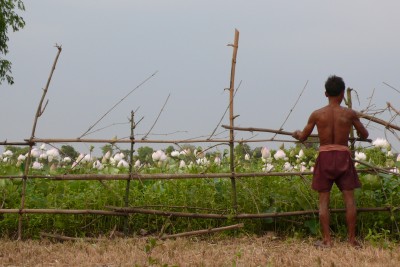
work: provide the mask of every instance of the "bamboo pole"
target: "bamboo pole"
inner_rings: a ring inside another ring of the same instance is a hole
[[[245,227],[244,226],[243,222],[238,224],[232,225],[223,227],[206,229],[180,233],[176,234],[169,235],[165,235],[159,238],[163,240],[171,238],[183,237],[197,235],[207,234],[224,231],[229,230],[237,229]]]
[[[114,210],[112,211],[127,213],[156,215],[170,217],[202,218],[203,219],[245,219],[268,218],[296,216],[318,214],[319,210],[309,210],[298,211],[278,212],[268,213],[246,214],[247,213],[239,214],[221,214],[201,213],[197,213],[177,212],[156,210],[137,208],[121,208],[115,207],[107,206],[105,207]],[[364,208],[357,208],[357,212],[369,212],[392,211],[400,212],[400,207],[366,207]],[[346,211],[346,209],[330,209],[330,213],[342,213]]]
[[[199,213],[192,212],[194,213],[182,212],[166,211],[150,209],[136,208],[131,208],[133,207],[127,208],[123,207],[123,208],[111,206],[105,206],[105,208],[109,208],[115,212],[119,212],[131,214],[137,213],[142,214],[157,215],[169,217],[169,216],[176,217],[200,218],[217,219],[223,219],[230,218],[233,216],[221,214]]]
[[[129,143],[133,142],[129,139],[92,139],[62,138],[34,138],[30,141],[40,143],[108,143],[112,144],[121,143]],[[191,139],[169,140],[147,140],[135,139],[134,142],[137,143],[146,143],[144,144],[153,143],[213,143],[217,142],[222,143],[227,143],[231,140],[227,139]]]
[[[9,145],[12,146],[29,146],[30,144],[29,142],[25,142],[11,141],[12,142],[8,141],[3,141],[5,142],[0,142],[0,145],[5,146]]]
[[[277,130],[264,128],[244,127],[233,127],[226,125],[224,125],[220,126],[226,129],[231,129],[239,131],[259,132],[266,132],[279,134],[284,135],[292,136],[293,132],[285,131],[281,130]],[[372,140],[370,139],[365,139],[350,137],[349,140],[352,141],[361,141],[372,142]],[[313,137],[317,138],[319,137],[318,134],[310,134],[309,137]],[[299,141],[294,141],[297,142]]]
[[[251,214],[245,213],[233,215],[229,214],[194,213],[176,212],[156,210],[137,208],[113,207],[105,206],[113,211],[101,210],[82,210],[48,209],[0,209],[0,214],[52,214],[75,215],[94,215],[117,216],[126,216],[126,213],[131,214],[142,214],[157,215],[169,217],[182,217],[191,218],[214,219],[246,219],[267,218],[282,217],[316,214],[320,211],[316,210],[293,211],[285,212],[263,213]],[[357,212],[381,212],[385,211],[390,212],[400,212],[400,207],[365,207],[363,208],[357,208]],[[345,209],[330,209],[330,213],[342,213],[346,211]]]
[[[129,174],[75,174],[53,175],[28,175],[27,178],[32,179],[45,179],[58,181],[75,180],[85,180],[89,181],[98,180],[135,180],[139,181],[152,180],[162,180],[185,179],[203,179],[226,178],[230,178],[233,173],[209,173],[187,174],[142,174],[136,173],[131,175]],[[279,177],[312,175],[312,171],[308,171],[304,172],[263,172],[241,173],[234,173],[235,178],[249,178],[278,176]],[[373,173],[380,172],[389,173],[395,175],[400,175],[396,173],[390,172],[385,168],[378,168],[368,164],[369,169],[358,169],[357,173]],[[20,179],[24,176],[0,176],[0,179]],[[359,163],[361,163],[365,165],[364,161]]]
[[[352,109],[352,102],[351,91],[354,89],[348,88],[347,89],[347,104],[348,108]],[[353,159],[355,154],[354,147],[355,149],[354,143],[356,142],[351,142],[350,147],[351,152]],[[354,140],[354,126],[352,125],[350,129],[350,134],[349,132],[350,138],[348,138]]]
[[[378,124],[385,126],[385,128],[391,128],[395,130],[400,131],[400,126],[395,125],[388,122],[374,117],[360,112],[356,111],[357,116],[364,119],[369,120]]]
[[[44,143],[107,143],[111,144],[122,143],[131,143],[131,140],[127,139],[117,139],[119,140],[111,139],[80,139],[60,138],[54,139],[56,138],[34,138],[31,142]],[[230,140],[228,139],[195,139],[173,140],[145,140],[135,139],[135,143],[158,143],[165,144],[169,143],[173,144],[186,143],[218,143],[225,144],[223,143],[229,144]],[[269,139],[262,139],[234,140],[235,143],[262,142],[299,142],[294,140],[288,140],[268,138]],[[262,129],[260,128],[251,128],[233,127],[232,130],[249,131],[254,131],[251,129]],[[223,127],[230,128],[230,126],[224,125]],[[304,141],[307,142],[315,142],[313,141]]]
[[[234,42],[233,47],[233,51],[231,67],[231,72],[229,94],[230,98],[229,99],[229,117],[230,125],[233,129],[234,125],[234,87],[235,77],[236,61],[238,48],[239,36],[239,31],[235,28],[235,33]],[[231,178],[232,192],[232,205],[234,210],[237,210],[237,195],[236,188],[235,173],[234,142],[234,130],[230,128],[229,134],[230,132],[229,148],[230,146],[230,170],[232,174]]]
[[[43,90],[42,96],[39,102],[35,116],[30,139],[29,144],[30,148],[27,155],[25,163],[24,174],[22,185],[21,198],[21,210],[25,209],[25,200],[27,180],[27,176],[29,172],[30,166],[31,157],[31,153],[34,143],[32,140],[35,136],[36,126],[39,118],[43,113],[47,105],[48,100],[43,108],[42,107],[43,103],[49,87],[53,74],[54,73],[59,56],[62,50],[62,46],[56,45],[58,51],[56,56],[45,87]],[[18,220],[18,240],[21,240],[22,236],[22,230],[23,214],[21,213]]]
[[[56,214],[77,215],[98,215],[119,216],[126,216],[123,212],[119,212],[102,210],[91,210],[85,209],[87,210],[65,209],[0,209],[0,214]]]
[[[130,177],[132,177],[133,173],[133,163],[134,143],[135,140],[134,135],[134,130],[135,128],[134,113],[132,109],[131,113],[131,117],[130,121],[131,123],[130,131],[131,129],[130,140],[131,141],[130,152],[129,172]],[[128,179],[127,181],[125,193],[125,198],[124,203],[125,201],[125,207],[129,207],[129,199],[130,183],[131,179]],[[129,218],[130,217],[126,216],[124,222],[124,234],[127,235],[128,233],[128,226]]]

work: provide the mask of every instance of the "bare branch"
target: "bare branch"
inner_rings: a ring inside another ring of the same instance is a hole
[[[165,102],[158,115],[155,121],[148,132],[143,138],[142,136],[142,140],[145,140],[150,133],[153,128],[157,122],[165,107],[169,99],[170,95],[171,94],[169,94]]]
[[[391,88],[399,93],[400,93],[400,90],[399,90],[392,86],[387,83],[383,82],[383,84],[384,84]]]
[[[290,110],[289,114],[287,116],[282,124],[279,128],[281,130],[283,130],[283,127],[286,122],[294,109],[300,99],[308,84],[308,79],[307,81],[303,88],[294,105]],[[277,134],[275,134],[272,138],[276,137]]]
[[[239,223],[239,224],[232,225],[223,227],[213,228],[203,230],[199,230],[187,232],[179,233],[178,234],[166,235],[161,236],[161,239],[175,238],[179,237],[183,237],[197,235],[208,234],[222,231],[236,229],[244,227],[244,225],[243,223]]]
[[[156,72],[155,72],[143,81],[133,89],[126,95],[110,108],[106,113],[91,126],[90,126],[86,132],[85,132],[79,137],[77,138],[81,138],[87,135],[101,120],[105,117],[117,106],[123,101],[133,92],[139,88],[148,81],[155,76],[158,72],[157,70]]]
[[[399,115],[400,115],[400,111],[399,111],[393,107],[391,103],[389,102],[387,102],[387,104],[388,108],[393,110],[393,111]]]

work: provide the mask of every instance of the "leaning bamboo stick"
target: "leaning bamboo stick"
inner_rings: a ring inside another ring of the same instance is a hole
[[[172,238],[183,237],[197,235],[207,234],[224,231],[229,230],[237,229],[245,227],[244,226],[243,222],[238,224],[232,225],[223,227],[206,229],[180,233],[176,234],[169,235],[165,235],[159,238],[162,239],[162,240]]]
[[[58,52],[55,59],[46,84],[45,88],[43,89],[42,96],[39,102],[35,116],[30,139],[29,144],[30,148],[27,155],[25,163],[24,175],[22,183],[21,198],[21,209],[24,209],[25,205],[26,190],[27,182],[27,176],[29,172],[31,157],[31,152],[34,144],[32,141],[35,135],[36,130],[36,126],[39,118],[43,113],[47,105],[48,101],[46,103],[44,107],[42,106],[50,84],[58,59],[62,50],[61,46],[56,45]],[[18,222],[18,240],[22,239],[22,222],[23,218],[21,213]]]
[[[379,119],[375,117],[369,115],[356,111],[357,115],[361,118],[363,118],[371,121],[382,125],[386,127],[386,128],[390,128],[394,129],[398,131],[400,131],[400,127],[396,125],[390,123],[381,119]]]

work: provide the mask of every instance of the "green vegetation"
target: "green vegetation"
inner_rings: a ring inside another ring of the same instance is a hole
[[[209,179],[132,180],[130,184],[129,206],[150,209],[191,213],[207,213],[233,215],[231,182],[229,178],[214,178],[212,173],[229,173],[229,153],[211,152],[203,153],[201,147],[177,151],[169,148],[167,153],[161,150],[157,151],[147,147],[140,147],[132,160],[134,172],[142,174],[171,174],[210,173]],[[129,156],[116,152],[113,156],[109,147],[103,150],[105,154],[99,158],[81,154],[70,161],[66,158],[72,148],[63,148],[66,155],[42,148],[35,150],[32,167],[29,173],[43,175],[40,179],[28,179],[27,186],[25,208],[34,209],[62,209],[107,210],[107,206],[124,207],[124,199],[127,182],[122,180],[112,181],[57,181],[46,179],[47,174],[117,174],[128,173],[129,167],[122,163],[130,162]],[[318,194],[310,189],[311,175],[291,175],[236,178],[238,213],[265,213],[310,210],[318,210]],[[399,224],[400,214],[394,207],[400,207],[400,181],[398,175],[381,172],[359,174],[363,185],[362,189],[356,191],[357,207],[392,207],[391,212],[358,213],[358,234],[373,241],[384,239],[399,240]],[[80,215],[29,214],[23,217],[23,237],[37,237],[40,231],[65,234],[71,236],[95,236],[108,234],[115,227],[122,232],[126,216]],[[234,149],[238,157],[235,163],[237,173],[284,172],[308,172],[313,166],[317,155],[315,149],[298,146],[275,151],[257,148],[253,151],[247,146],[241,146]],[[198,219],[160,216],[140,214],[132,214],[128,220],[130,234],[136,234],[144,230],[148,233],[164,233],[168,234],[227,225],[237,223],[232,219],[223,220],[215,219]],[[250,219],[242,220],[245,224],[243,231],[258,234],[268,231],[274,231],[281,234],[298,237],[319,234],[318,214],[276,218]],[[358,148],[356,157],[377,167],[384,168],[397,172],[400,164],[397,158],[386,149],[375,147],[366,149]],[[22,179],[0,179],[0,201],[2,209],[19,209],[21,200]],[[1,156],[0,175],[22,175],[24,160],[19,155],[8,150]],[[18,214],[0,214],[0,235],[14,237],[17,230]],[[334,235],[345,238],[346,232],[344,213],[332,213],[331,226]],[[331,199],[331,208],[344,208],[340,191],[334,186]],[[356,168],[369,168],[360,164]]]

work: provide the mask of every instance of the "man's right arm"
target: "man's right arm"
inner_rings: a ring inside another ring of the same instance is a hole
[[[308,121],[306,125],[303,130],[304,131],[296,130],[292,135],[292,137],[302,142],[304,142],[312,132],[315,126],[316,122],[316,115],[314,111],[310,116]]]

